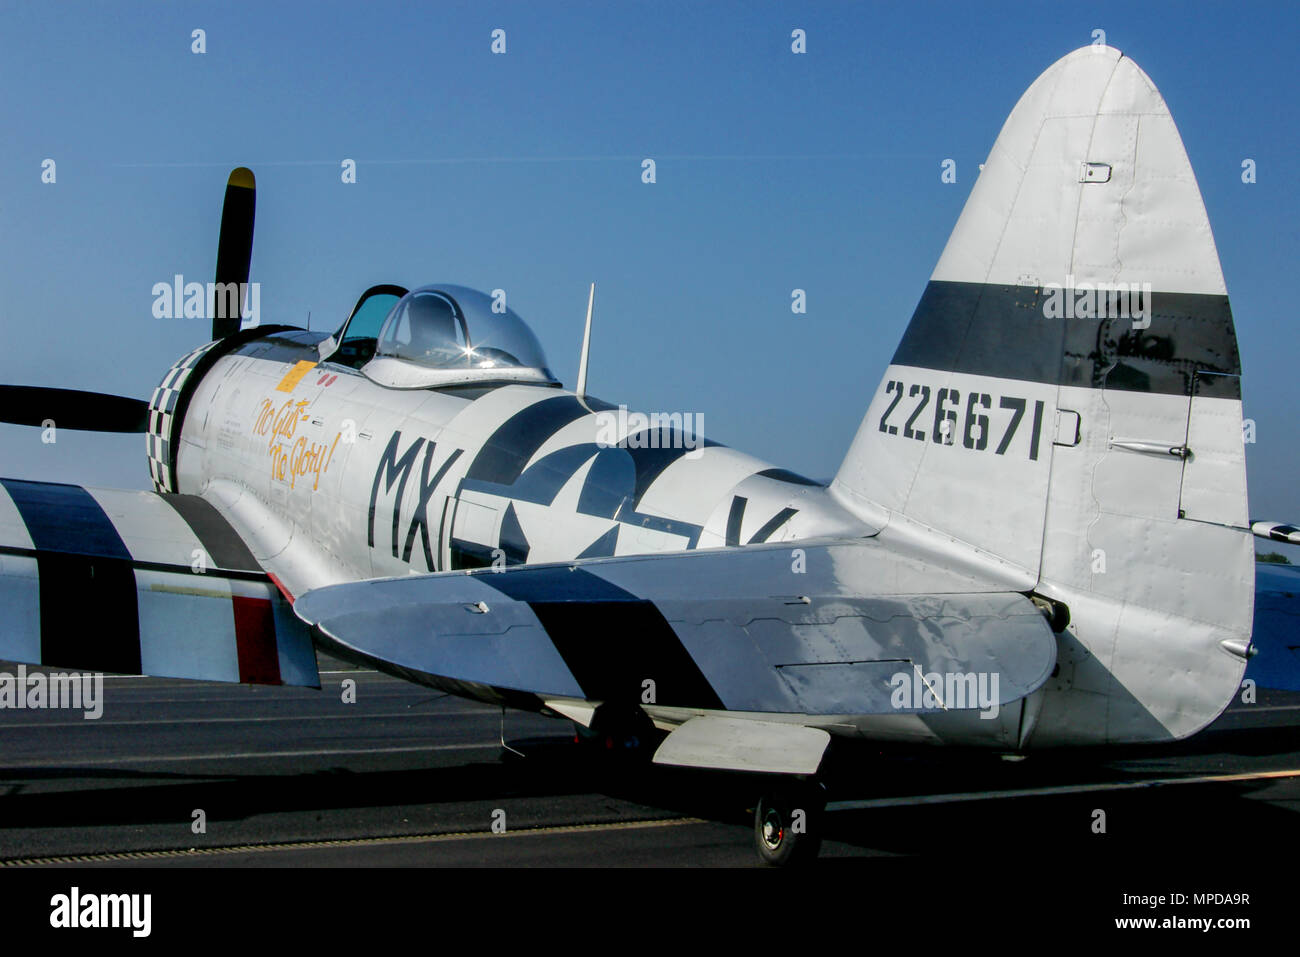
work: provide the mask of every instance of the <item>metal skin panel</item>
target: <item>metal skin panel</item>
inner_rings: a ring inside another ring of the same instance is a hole
[[[37,563],[35,558],[21,555],[0,553],[0,607],[4,608],[6,642],[15,661],[38,661],[40,656],[39,599]],[[0,542],[25,551],[33,548],[32,538],[21,518],[18,509],[8,495],[0,491]]]
[[[268,587],[267,594],[270,599],[272,624],[278,636],[283,636],[277,643],[278,665],[281,683],[288,686],[321,688],[315,645],[311,635],[300,630],[301,622],[293,613],[291,605]]]
[[[459,603],[379,605],[319,622],[321,628],[341,645],[366,658],[424,674],[546,696],[582,697],[584,693],[564,664],[544,630],[524,603],[500,602],[487,615],[471,611]],[[351,593],[354,602],[368,605],[391,597],[368,586],[365,594]]]
[[[277,684],[318,688],[320,683],[310,635],[270,583],[222,579],[212,574],[202,577],[137,570],[136,576],[140,594],[141,647],[142,673],[157,676],[238,682],[249,680],[247,661],[242,670],[237,642],[231,640],[231,596],[262,604],[270,613],[270,621],[263,621],[275,634]]]
[[[33,539],[26,526],[15,503],[7,493],[0,489],[0,542],[21,549],[32,549],[34,545]]]
[[[141,629],[141,673],[163,677],[185,677],[200,674],[209,680],[238,682],[240,673],[236,643],[230,640],[231,622],[230,583],[214,577],[186,576],[141,570],[137,575]]]
[[[1180,509],[1185,518],[1245,528],[1249,526],[1241,401],[1204,396],[1200,389],[1208,377],[1197,375],[1197,392],[1192,399],[1185,444],[1193,453],[1184,461],[1180,494]]]
[[[1224,709],[1240,683],[1246,662],[1223,649],[1224,640],[1245,640],[1250,635],[1254,577],[1252,535],[1241,529],[1177,518],[1182,465],[1178,459],[1110,447],[1110,435],[1176,437],[1189,405],[1187,397],[1062,388],[1061,404],[1081,410],[1083,439],[1079,447],[1055,450],[1039,593],[1066,603],[1071,608],[1070,640],[1079,642],[1081,654],[1071,684],[1046,698],[1034,741],[1049,744],[1079,738],[1079,712],[1095,710],[1098,694],[1109,698],[1102,741],[1112,743],[1187,736],[1205,726]]]
[[[4,644],[3,657],[9,660],[24,662],[38,662],[41,656],[39,585],[37,562],[34,558],[0,554],[0,607],[4,608],[3,640]]]
[[[1005,122],[934,272],[933,279],[1017,285],[1026,274],[1040,282],[1061,282],[1071,272],[1080,279],[1151,282],[1154,288],[1209,294],[1226,293],[1208,219],[1180,137],[1157,87],[1135,63],[1111,47],[1090,46],[1071,53],[1043,73],[1022,97]],[[1079,183],[1079,165],[1092,159],[1111,163],[1113,173],[1107,184]],[[1141,177],[1133,176],[1134,159],[1141,163]]]
[[[891,700],[891,678],[898,673],[999,675],[994,703],[1004,706],[1029,694],[1049,677],[1056,659],[1056,642],[1041,614],[1020,594],[879,597],[870,598],[809,599],[808,604],[776,600],[718,598],[685,602],[656,599],[656,603],[730,710],[803,712],[817,715],[910,713],[928,710],[919,699],[903,705]],[[959,709],[977,708],[973,698]],[[957,707],[957,701],[946,701],[942,708]]]
[[[722,497],[705,523],[700,547],[732,546],[771,542],[804,541],[845,535],[845,520],[842,508],[826,488],[819,485],[793,485],[787,480],[771,477],[760,471],[746,476]],[[667,472],[663,481],[653,488],[657,495],[659,484],[681,485],[673,494],[684,494],[687,488],[696,487],[695,477],[682,468]],[[862,521],[856,534],[865,537],[876,533],[880,529]],[[647,510],[656,509],[655,505],[647,504]]]
[[[5,609],[9,645],[16,661],[37,661],[40,656],[39,600],[37,561],[33,558],[21,555],[0,553],[0,607]],[[17,507],[8,495],[0,491],[0,541],[24,551],[34,548],[32,538],[21,518]]]
[[[218,563],[206,553],[201,542],[178,512],[156,493],[107,489],[87,489],[88,493],[95,499],[118,530],[133,559],[141,562],[162,563],[187,569],[200,559],[205,567],[217,567]]]
[[[1057,387],[1053,384],[946,372],[934,369],[891,365],[880,385],[850,451],[831,488],[846,499],[865,498],[890,512],[902,514],[991,554],[1032,581],[1037,576],[1053,443]]]
[[[721,598],[796,601],[803,596],[845,597],[932,594],[966,594],[1004,590],[1000,583],[976,576],[955,565],[901,548],[887,548],[874,538],[847,542],[810,540],[793,544],[750,546],[740,550],[702,550],[678,556],[674,562],[645,561],[632,558],[602,562],[599,566],[599,577],[631,593],[653,595],[657,601],[697,601]]]

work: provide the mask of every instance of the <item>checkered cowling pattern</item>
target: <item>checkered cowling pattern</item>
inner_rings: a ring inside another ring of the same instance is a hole
[[[146,437],[146,446],[150,473],[156,491],[172,493],[176,491],[175,461],[171,453],[173,414],[190,374],[203,356],[222,340],[217,340],[205,344],[182,357],[173,365],[152,395]]]

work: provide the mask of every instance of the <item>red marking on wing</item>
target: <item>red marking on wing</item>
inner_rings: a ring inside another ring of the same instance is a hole
[[[240,683],[281,685],[281,680],[274,617],[270,599],[232,596]]]

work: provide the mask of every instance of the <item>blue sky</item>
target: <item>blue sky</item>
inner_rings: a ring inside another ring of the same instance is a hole
[[[224,178],[233,165],[251,165],[259,182],[253,278],[262,284],[261,321],[335,328],[368,284],[446,281],[507,292],[510,304],[535,328],[559,377],[573,384],[588,281],[598,282],[590,390],[636,409],[703,412],[707,435],[818,478],[834,474],[1005,116],[1038,73],[1101,29],[1156,80],[1171,108],[1200,181],[1230,289],[1243,358],[1246,415],[1256,420],[1258,441],[1247,449],[1254,516],[1300,521],[1295,391],[1300,329],[1288,289],[1300,257],[1296,48],[1300,15],[1285,4],[440,3],[141,3],[0,3],[0,332],[0,382],[63,386],[147,397],[173,359],[208,338],[205,321],[154,319],[151,286],[178,273],[202,282],[212,277]],[[33,430],[0,425],[3,475],[147,488],[143,439],[64,432],[51,447]],[[793,288],[807,290],[808,315],[790,313]],[[790,53],[790,31],[807,30],[807,55]],[[40,183],[41,160],[56,159],[57,184]],[[339,181],[343,158],[358,162],[356,185]],[[492,29],[506,30],[507,54],[490,53]],[[958,183],[940,183],[943,159],[956,159]],[[1258,183],[1241,183],[1241,160],[1257,161]],[[656,159],[657,183],[641,183],[642,158]],[[206,30],[206,54],[191,53],[191,30]]]

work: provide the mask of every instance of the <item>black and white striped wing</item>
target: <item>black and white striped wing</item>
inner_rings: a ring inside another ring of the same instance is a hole
[[[868,540],[704,550],[364,581],[319,588],[298,597],[293,610],[347,655],[358,655],[434,686],[487,688],[504,700],[523,694],[548,703],[561,700],[643,705],[652,686],[654,705],[691,714],[732,712],[817,716],[896,714],[922,709],[898,706],[892,695],[896,673],[998,673],[997,704],[1004,705],[1027,696],[1047,680],[1056,661],[1056,641],[1044,617],[1027,597],[998,585],[904,556]]]
[[[0,604],[7,610],[0,622],[0,659],[70,669],[260,684],[320,687],[311,637],[234,529],[208,502],[196,496],[95,488],[0,478]]]

